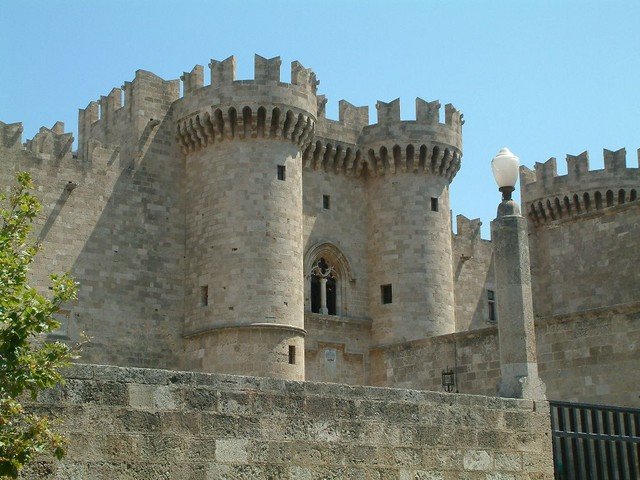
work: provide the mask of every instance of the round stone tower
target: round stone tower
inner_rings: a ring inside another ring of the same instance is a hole
[[[301,153],[304,145],[312,139],[316,117],[316,81],[314,73],[293,61],[291,84],[280,83],[280,58],[267,59],[255,56],[255,80],[235,81],[235,60],[232,56],[223,62],[211,61],[211,85],[203,87],[201,66],[183,75],[184,97],[174,104],[174,117],[177,122],[177,139],[184,156],[186,175],[186,225],[187,299],[185,332],[188,368],[226,373],[304,380],[304,314],[302,234],[302,176]]]
[[[534,311],[541,316],[565,315],[577,312],[595,311],[614,306],[627,308],[637,303],[640,286],[638,243],[640,232],[640,150],[637,166],[627,167],[626,150],[613,151],[604,149],[604,169],[590,170],[588,152],[566,156],[567,175],[558,175],[555,157],[543,163],[536,163],[533,171],[522,165],[520,172],[523,214],[528,220]]]
[[[367,159],[367,202],[369,213],[369,295],[373,322],[371,342],[375,345],[386,345],[455,332],[454,285],[452,271],[452,257],[449,188],[450,183],[460,167],[462,115],[450,105],[445,105],[445,124],[439,123],[439,105],[437,101],[428,103],[418,98],[416,102],[416,121],[401,121],[399,99],[389,103],[377,102],[378,123],[365,127],[362,134],[361,144]]]

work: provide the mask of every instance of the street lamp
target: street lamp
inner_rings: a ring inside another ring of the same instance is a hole
[[[442,371],[442,386],[444,391],[448,392],[452,392],[455,385],[455,373],[447,365],[447,369]]]
[[[498,388],[498,395],[503,397],[522,398],[541,400],[545,399],[545,387],[538,375],[538,370],[531,287],[530,265],[526,221],[520,214],[520,206],[511,198],[518,178],[519,164],[518,158],[506,148],[502,148],[492,160],[492,170],[502,196],[502,200],[497,209],[497,218],[491,222],[492,241],[494,249],[494,260],[497,305],[498,309],[498,332],[501,376]]]
[[[491,163],[493,173],[495,180],[498,185],[499,189],[503,196],[503,201],[511,200],[511,195],[514,190],[518,178],[519,164],[519,159],[507,148],[502,148],[494,158]]]

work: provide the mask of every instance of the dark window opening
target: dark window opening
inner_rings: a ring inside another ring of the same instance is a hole
[[[277,179],[280,180],[285,181],[286,179],[286,167],[283,165],[278,165],[277,168]]]
[[[497,321],[496,320],[495,294],[494,291],[490,290],[487,290],[488,310],[489,317],[489,321],[493,322]]]
[[[326,290],[328,315],[336,315],[336,280],[331,277],[327,279]]]
[[[208,294],[208,286],[206,285],[200,287],[200,306],[207,306],[209,301]]]
[[[288,350],[288,363],[291,364],[295,364],[295,356],[296,352],[295,350],[295,346],[291,345],[289,345]]]
[[[323,209],[330,209],[330,196],[328,195],[323,195]]]
[[[382,285],[381,288],[381,298],[382,304],[388,304],[392,303],[392,287],[391,283],[386,285]]]
[[[437,212],[438,210],[438,198],[432,197],[431,200],[431,210]]]
[[[319,313],[321,305],[321,284],[320,280],[318,276],[313,275],[311,278],[311,311],[314,313]]]

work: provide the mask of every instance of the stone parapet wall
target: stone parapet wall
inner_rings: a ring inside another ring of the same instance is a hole
[[[640,363],[640,304],[636,302],[603,309],[590,310],[579,313],[536,319],[536,332],[539,372],[547,387],[547,399],[635,407],[640,406],[640,371],[637,367]],[[436,337],[370,350],[371,380],[372,385],[441,390],[441,373],[447,366],[456,370],[457,388],[461,393],[495,395],[500,373],[498,335],[497,326],[478,330]]]
[[[548,407],[546,403],[475,396],[279,380],[262,378],[80,365],[67,372],[67,385],[42,396],[32,408],[62,420],[70,442],[67,457],[60,463],[43,459],[23,473],[25,479],[223,479],[407,479],[422,478],[486,480],[490,478],[549,479],[553,478]]]
[[[500,377],[499,346],[496,326],[473,331],[444,335],[399,344],[391,346],[373,348],[370,353],[371,371],[371,385],[405,388],[418,388],[428,390],[441,391],[441,372],[449,367],[456,372],[456,389],[462,393],[489,395],[496,395],[496,386]]]

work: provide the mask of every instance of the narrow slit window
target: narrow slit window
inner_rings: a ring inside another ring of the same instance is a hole
[[[488,318],[490,322],[495,322],[496,320],[496,315],[495,296],[495,292],[492,290],[487,290],[488,312]]]
[[[431,210],[437,212],[438,210],[438,198],[434,197],[432,197],[431,200]]]
[[[288,363],[291,364],[295,364],[296,356],[296,347],[293,345],[289,345],[288,350]]]
[[[286,166],[284,165],[278,165],[277,168],[277,178],[278,180],[285,181],[286,179]]]
[[[386,285],[382,285],[381,288],[381,300],[382,304],[391,304],[392,302],[392,287],[391,283]]]
[[[330,196],[328,195],[323,195],[323,209],[330,209]]]
[[[206,285],[200,287],[200,306],[208,306],[209,301],[208,286]]]

